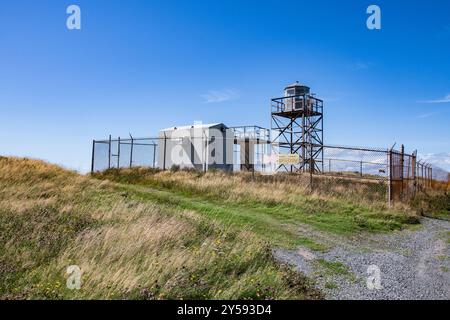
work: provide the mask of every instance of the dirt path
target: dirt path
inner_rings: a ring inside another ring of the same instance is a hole
[[[357,239],[331,238],[321,235],[321,240],[333,244],[331,249],[326,252],[313,252],[305,248],[294,250],[274,249],[275,257],[281,262],[292,264],[298,270],[314,280],[319,288],[324,291],[328,299],[450,299],[450,222],[446,221],[423,218],[421,227],[417,230],[400,231],[386,235],[372,235]],[[373,283],[379,269],[380,289],[375,288],[369,289],[367,282],[368,277],[372,276],[369,285]]]

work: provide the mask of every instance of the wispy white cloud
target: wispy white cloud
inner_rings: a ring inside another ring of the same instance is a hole
[[[206,93],[201,95],[204,101],[204,103],[216,103],[228,101],[235,100],[239,99],[240,95],[238,94],[240,93],[235,90],[230,89],[227,89],[223,90],[211,90]]]
[[[437,99],[425,100],[421,100],[417,101],[417,103],[436,104],[450,103],[450,93],[445,96],[445,97]],[[421,119],[426,118],[449,111],[449,109],[441,109],[443,110],[439,110],[426,113],[416,116],[417,119]]]
[[[372,63],[368,62],[358,61],[354,63],[350,66],[350,68],[351,70],[356,71],[369,69],[372,65]]]
[[[426,100],[418,101],[420,103],[450,103],[450,93],[448,94],[443,98],[430,100]]]
[[[418,119],[422,119],[430,117],[437,114],[441,113],[441,111],[435,111],[437,112],[433,112],[422,114],[416,117]]]

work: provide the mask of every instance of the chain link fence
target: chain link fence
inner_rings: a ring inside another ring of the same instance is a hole
[[[113,168],[151,167],[152,168],[157,168],[157,150],[159,138],[141,138],[111,139],[111,137],[107,140],[94,140],[93,143],[91,168],[91,172],[98,172]]]
[[[432,187],[433,175],[431,166],[418,161],[416,151],[410,154],[405,153],[403,145],[400,150],[376,148],[367,148],[340,146],[323,146],[323,161],[321,161],[322,169],[309,172],[313,189],[323,189],[324,184],[333,182],[337,185],[344,185],[348,188],[347,192],[358,193],[370,199],[385,199],[390,204],[394,202],[407,201],[415,197],[417,193],[426,191]]]
[[[369,201],[389,201],[389,162],[387,149],[363,148],[327,145],[323,147],[323,157],[320,162],[320,170],[313,170],[309,172],[311,189],[326,194],[341,195],[351,198],[358,198],[365,199]]]
[[[431,166],[418,160],[416,152],[406,154],[402,145],[402,150],[324,145],[321,158],[313,165],[301,170],[297,170],[301,155],[293,155],[296,163],[284,163],[280,154],[276,154],[267,132],[255,134],[244,131],[236,130],[233,138],[224,135],[222,138],[205,136],[175,138],[163,136],[152,138],[122,138],[93,141],[91,172],[98,172],[113,168],[147,167],[163,170],[187,168],[204,171],[215,169],[237,172],[249,172],[269,175],[278,174],[295,174],[304,176],[298,181],[309,181],[311,190],[323,193],[357,196],[370,200],[386,201],[390,204],[397,201],[407,201],[412,198],[419,192],[423,192],[431,188],[433,183],[433,170]],[[232,154],[227,154],[229,146]]]

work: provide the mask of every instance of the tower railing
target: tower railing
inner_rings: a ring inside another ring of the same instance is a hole
[[[267,143],[270,143],[270,129],[265,128],[258,126],[255,125],[251,126],[240,126],[230,127],[230,129],[234,130],[234,134],[236,139],[252,139],[264,141]]]
[[[318,114],[323,112],[323,100],[317,98],[311,95],[294,95],[290,96],[271,99],[271,112],[274,113],[297,112],[306,112],[312,114]]]

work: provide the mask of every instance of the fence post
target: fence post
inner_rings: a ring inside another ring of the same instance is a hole
[[[417,167],[416,163],[417,159],[417,150],[415,150],[412,155],[411,162],[411,172],[413,180],[413,197],[415,197],[417,192]]]
[[[108,169],[112,168],[111,167],[111,135],[109,135],[109,140],[108,155]]]
[[[420,184],[420,189],[423,190],[424,186],[424,182],[423,167],[423,163],[421,163],[419,164]]]
[[[120,151],[121,139],[122,138],[118,137],[118,142],[117,157],[117,169],[120,169]]]
[[[310,143],[310,154],[309,159],[310,157],[310,165],[309,163],[310,169],[310,183],[311,193],[314,189],[313,182],[313,172],[314,168],[313,159],[313,145],[314,144]]]
[[[417,177],[418,191],[421,191],[422,185],[422,177],[421,166],[420,159],[417,163]]]
[[[430,188],[433,188],[433,168],[434,167],[430,166]]]
[[[419,177],[420,179],[419,166],[419,161],[417,161],[417,157],[416,156],[415,169],[415,173],[416,189],[416,195],[419,190],[420,192],[420,181]]]
[[[153,144],[154,151],[153,156],[153,168],[155,168],[155,164],[156,154],[156,144]]]
[[[404,153],[404,146],[402,143],[401,147],[401,151],[400,166],[400,170],[401,188],[401,192],[400,197],[403,202],[404,198]]]
[[[420,188],[423,189],[424,178],[423,175],[423,164],[421,163],[419,163],[419,167],[420,181]]]
[[[431,168],[429,164],[427,167],[427,177],[428,187],[431,188],[431,179],[430,172],[431,174],[430,168]]]
[[[360,164],[360,175],[362,178],[363,174],[363,162],[361,159]]]
[[[392,172],[393,168],[392,159],[392,150],[389,150],[388,153],[388,166],[389,170],[388,189],[388,202],[389,208],[392,204]]]
[[[166,132],[164,132],[164,148],[163,163],[163,171],[166,170],[166,145],[167,139]]]
[[[259,152],[258,154],[259,149],[259,145],[257,144],[256,144],[254,152],[255,150],[256,152],[256,157],[254,154],[253,160],[251,165],[252,167],[252,180],[254,180],[255,176],[255,167],[259,157]]]
[[[425,163],[422,163],[422,174],[423,188],[425,189],[427,187],[426,174]]]
[[[92,151],[91,166],[91,173],[95,172],[94,171],[94,167],[95,151],[95,146],[96,142],[97,141],[93,140]]]
[[[205,130],[203,130],[202,133],[202,142],[204,137],[205,138],[204,149],[204,153],[203,151],[204,157],[204,173],[206,173],[208,169],[207,165],[208,157],[208,138],[205,134]],[[244,136],[245,134],[245,127],[244,129]]]
[[[421,163],[419,164],[420,180],[420,187],[422,191],[424,187],[424,182],[423,167],[423,163]]]
[[[131,134],[130,133],[131,143],[130,158],[130,169],[132,168],[133,156],[134,138],[133,140],[133,138]]]
[[[422,166],[422,171],[423,185],[424,190],[427,186],[426,169],[426,163],[423,163]]]

